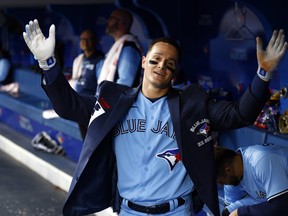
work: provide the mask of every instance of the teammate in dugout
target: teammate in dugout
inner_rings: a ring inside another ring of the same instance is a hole
[[[56,64],[54,56],[55,36],[55,26],[51,25],[48,39],[42,34],[38,21],[34,19],[25,26],[26,30],[23,34],[24,40],[43,70],[42,86],[50,99],[56,112],[63,118],[89,125],[88,130],[81,153],[63,210],[63,216],[84,215],[100,211],[112,205],[121,216],[144,215],[171,215],[175,216],[194,215],[192,192],[197,192],[202,199],[215,216],[220,216],[214,160],[214,151],[212,137],[212,131],[217,131],[242,127],[253,124],[266,102],[270,98],[269,81],[272,76],[272,71],[277,67],[287,48],[284,32],[275,30],[266,49],[263,49],[261,39],[257,37],[257,56],[259,68],[251,85],[238,102],[217,101],[207,96],[204,90],[195,85],[189,85],[182,90],[171,87],[171,81],[180,64],[181,58],[181,50],[178,43],[168,38],[160,38],[152,41],[148,50],[147,55],[142,57],[142,66],[144,73],[142,84],[136,88],[132,88],[108,81],[101,82],[94,97],[87,97],[77,94],[70,86]],[[118,204],[122,205],[120,209],[116,209]]]
[[[240,215],[259,216],[288,215],[288,207],[287,203],[288,199],[288,148],[286,147],[266,143],[262,145],[257,145],[240,148],[235,151],[219,146],[215,147],[215,157],[217,173],[217,182],[224,185],[224,198],[227,205],[222,212],[222,216],[235,216]]]

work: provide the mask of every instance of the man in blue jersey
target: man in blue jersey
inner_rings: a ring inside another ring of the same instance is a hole
[[[113,44],[108,52],[105,57],[101,71],[97,74],[98,84],[102,82],[103,80],[107,80],[133,87],[140,85],[141,73],[141,66],[142,48],[135,35],[131,34],[131,29],[133,22],[133,18],[132,14],[128,11],[123,9],[115,9],[108,18],[106,22],[106,26],[105,33],[113,38]]]
[[[97,87],[97,71],[101,69],[101,61],[105,57],[101,50],[96,49],[97,40],[96,35],[91,29],[86,29],[81,33],[80,37],[80,41],[79,43],[82,53],[75,58],[73,62],[72,73],[72,78],[68,80],[70,84],[78,93],[82,94],[95,95]]]
[[[97,40],[96,34],[90,29],[87,29],[81,32],[80,39],[80,43],[79,43],[82,53],[80,54],[74,59],[72,69],[72,76],[69,80],[70,85],[80,94],[92,95],[93,97],[96,93],[97,85],[97,75],[101,68],[102,62],[104,55],[101,51],[96,48]],[[85,137],[87,132],[87,125],[78,124],[81,134],[83,141]]]
[[[158,38],[151,42],[146,55],[142,57],[142,67],[144,71],[142,84],[135,88],[109,81],[102,81],[99,85],[95,97],[82,96],[73,91],[57,65],[53,56],[55,43],[55,25],[50,26],[49,37],[45,38],[41,31],[37,19],[24,26],[26,30],[23,34],[24,40],[43,70],[42,86],[51,101],[56,112],[63,118],[89,125],[79,160],[72,180],[67,199],[63,208],[63,216],[70,216],[85,215],[100,211],[112,205],[119,212],[120,216],[151,215],[189,216],[195,214],[193,194],[198,191],[199,196],[205,203],[215,216],[220,216],[216,181],[212,131],[219,131],[231,128],[239,128],[253,123],[270,97],[269,82],[272,77],[272,71],[277,67],[287,48],[283,30],[273,32],[272,38],[264,51],[262,45],[262,40],[257,37],[257,56],[259,69],[251,85],[237,102],[223,101],[217,101],[208,96],[206,92],[197,85],[189,85],[181,89],[171,87],[172,80],[180,66],[181,58],[181,48],[177,42],[169,38]]]
[[[225,201],[227,205],[223,211],[222,215],[225,216],[246,216],[244,215],[255,216],[288,215],[288,147],[279,146],[271,144],[263,144],[240,148],[236,151],[221,147],[215,147],[215,155],[217,175],[217,182],[224,185],[224,193]]]

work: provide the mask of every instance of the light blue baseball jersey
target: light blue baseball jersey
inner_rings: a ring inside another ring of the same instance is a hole
[[[261,202],[269,200],[282,194],[288,192],[288,148],[276,145],[270,144],[265,144],[263,145],[256,145],[243,148],[239,148],[238,151],[241,152],[243,160],[244,172],[243,178],[241,181],[240,186],[253,198]]]
[[[176,141],[167,101],[167,97],[163,97],[154,102],[152,102],[140,93],[127,114],[117,126],[114,131],[114,148],[117,162],[118,174],[118,187],[120,195],[124,198],[142,205],[146,205],[158,203],[189,194],[192,190],[193,184],[185,169],[183,164],[179,158],[179,152]]]
[[[5,80],[8,76],[9,70],[10,70],[11,64],[9,60],[5,58],[1,58],[3,59],[0,59],[0,83]]]
[[[229,212],[231,212],[240,207],[246,205],[251,205],[259,203],[260,201],[255,199],[247,194],[247,192],[242,189],[241,185],[236,186],[230,185],[224,185],[224,200],[226,207],[227,208]]]
[[[131,62],[141,62],[141,60],[142,56],[140,55],[138,50],[133,47],[129,46],[124,46],[122,49],[117,64],[118,62],[117,68],[118,66],[117,73],[118,71],[117,80],[114,82],[121,84],[129,86],[133,86],[133,84],[135,80],[135,78],[137,78],[138,69],[139,65],[135,64],[131,64]],[[99,68],[96,69],[96,79],[98,80],[102,68],[104,63],[103,59],[99,64],[100,66],[97,65]]]

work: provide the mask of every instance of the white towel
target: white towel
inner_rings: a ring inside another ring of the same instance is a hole
[[[116,41],[115,42],[107,54],[102,67],[98,80],[98,84],[102,82],[103,80],[114,81],[114,79],[118,63],[118,60],[120,56],[122,49],[123,46],[126,41],[130,41],[135,43],[137,47],[141,50],[141,47],[135,36],[130,34],[125,34],[127,35],[124,35]]]
[[[80,54],[74,59],[72,69],[72,77],[69,81],[69,83],[74,90],[76,89],[76,81],[81,77],[82,71],[82,65],[84,54],[82,54],[84,53]]]

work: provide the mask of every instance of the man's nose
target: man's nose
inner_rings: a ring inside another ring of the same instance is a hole
[[[166,69],[167,67],[167,65],[165,61],[161,61],[158,63],[158,67],[162,69]]]

